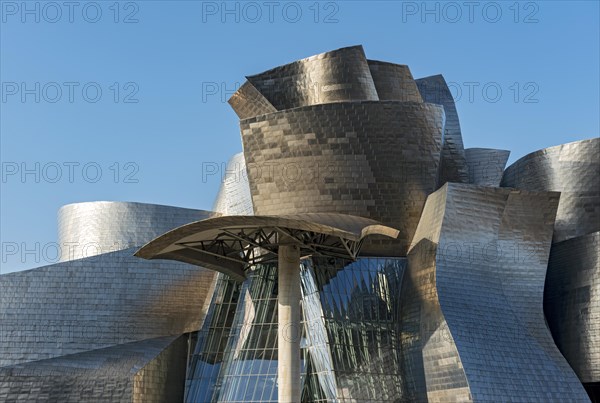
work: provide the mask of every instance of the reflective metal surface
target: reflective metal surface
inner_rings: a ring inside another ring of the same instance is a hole
[[[234,110],[240,119],[244,119],[268,113],[274,112],[277,110],[273,106],[250,82],[246,81],[228,101],[230,105]]]
[[[552,234],[554,217],[558,203],[558,193],[514,191],[506,189],[448,183],[429,197],[408,256],[408,274],[402,294],[403,349],[406,381],[412,401],[446,402],[451,401],[477,401],[494,402],[507,400],[556,402],[588,400],[583,387],[554,344],[544,321],[542,308],[543,286]]]
[[[253,215],[253,208],[246,168],[246,164],[243,153],[237,153],[227,163],[225,174],[215,200],[212,210],[223,215]]]
[[[523,189],[560,191],[561,195],[555,222],[552,248],[545,285],[544,311],[556,343],[585,386],[594,401],[600,401],[600,308],[600,271],[598,233],[600,229],[600,137],[542,149],[525,156],[506,169],[501,185]]]
[[[38,361],[4,367],[0,367],[0,401],[5,402],[23,401],[32,402],[51,402],[72,403],[85,402],[96,403],[131,402],[135,403],[180,401],[182,397],[182,385],[185,374],[185,362],[186,336],[172,336],[126,344]]]
[[[446,119],[438,180],[438,188],[447,182],[468,183],[468,172],[464,148],[457,109],[451,92],[442,74],[428,77],[417,79],[416,83],[424,101],[430,103],[442,105],[445,111]]]
[[[231,103],[241,119],[242,140],[255,212],[259,215],[334,212],[371,218],[401,230],[399,241],[373,240],[365,243],[365,252],[375,255],[386,254],[405,255],[426,196],[436,188],[444,122],[443,106],[423,103],[420,92],[407,66],[371,60],[367,60],[361,46],[354,46],[317,55],[249,77],[249,82],[278,112],[269,112],[264,108],[251,113],[240,106],[240,100],[251,90],[242,87],[232,98]]]
[[[600,383],[600,231],[590,234],[574,238],[554,244],[551,251],[545,291],[544,306],[549,327],[559,348],[583,383]]]
[[[369,69],[377,91],[378,99],[382,101],[387,100],[422,103],[423,100],[408,66],[373,60],[368,60]]]
[[[176,262],[147,262],[134,257],[137,242],[145,242],[157,233],[194,219],[213,215],[205,211],[174,208],[137,203],[116,203],[100,202],[69,205],[60,210],[60,242],[74,242],[79,251],[93,256],[0,276],[0,401],[113,402],[145,402],[177,401],[183,398],[186,363],[187,338],[180,335],[196,331],[204,319],[217,276],[213,271]],[[94,248],[83,248],[93,242]]]
[[[276,402],[279,393],[300,386],[302,402],[579,402],[600,401],[600,231],[600,137],[552,147],[526,155],[503,172],[509,151],[464,147],[456,106],[445,79],[440,75],[414,80],[408,66],[367,59],[360,45],[324,53],[250,76],[228,102],[239,117],[244,152],[231,158],[214,205],[217,215],[207,211],[118,202],[79,203],[63,207],[59,214],[59,244],[75,244],[59,264],[0,276],[0,401],[113,402]],[[287,346],[279,337],[283,290],[294,283],[294,306],[301,299],[301,316],[296,309],[290,323],[301,323],[301,376],[287,378],[277,371]],[[285,240],[301,245],[303,261],[281,263],[278,246]],[[145,261],[132,256],[136,248],[150,242],[137,253],[147,258],[167,258],[202,264],[232,275],[166,260]],[[374,234],[395,236],[398,227],[399,240],[363,240]],[[288,267],[287,276],[277,276],[282,267]]]
[[[248,81],[279,111],[298,107],[344,101],[361,100],[370,100],[375,101],[379,99],[377,93],[362,46],[353,46],[332,51],[309,57],[286,65],[280,66],[257,75],[247,77]]]
[[[181,225],[213,216],[212,212],[201,210],[190,209],[144,203],[99,201],[69,204],[60,208],[58,214],[58,243],[62,249],[60,261],[79,259],[142,245],[162,234]]]
[[[161,261],[148,262],[134,257],[132,249],[42,267],[26,271],[4,274],[0,278],[0,366],[50,358],[147,339],[196,331],[199,327],[207,310],[216,275],[214,271],[175,262]]]
[[[469,175],[469,183],[482,186],[488,186],[499,187],[501,181],[505,166],[511,151],[504,150],[481,148],[469,148],[465,150],[465,154]]]
[[[241,121],[242,135],[254,208],[257,215],[294,214],[316,212],[339,213],[370,218],[400,230],[399,240],[393,243],[385,241],[366,243],[364,253],[405,255],[427,195],[435,189],[444,118],[442,107],[430,104],[407,102],[384,101],[370,102],[337,103],[297,108]]]
[[[502,186],[531,190],[545,190],[562,192],[556,218],[553,242],[558,242],[600,230],[600,138],[593,138],[543,149],[524,156],[506,169],[502,181]]]

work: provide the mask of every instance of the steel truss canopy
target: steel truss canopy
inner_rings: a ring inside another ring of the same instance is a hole
[[[147,259],[169,259],[204,266],[224,273],[238,280],[243,280],[249,267],[255,264],[277,261],[279,245],[298,245],[302,254],[357,259],[363,241],[367,236],[374,235],[396,238],[400,232],[370,219],[348,215],[327,213],[328,214],[308,214],[273,216],[226,216],[210,218],[184,225],[168,232],[151,241],[136,252],[135,256]]]

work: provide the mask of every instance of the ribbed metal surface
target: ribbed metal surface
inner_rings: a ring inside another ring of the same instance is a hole
[[[78,259],[143,245],[161,234],[179,226],[195,221],[210,217],[214,214],[208,211],[132,202],[88,202],[71,204],[61,207],[58,213],[58,241],[62,251],[60,261]]]
[[[555,229],[553,241],[558,242],[594,232],[600,231],[600,138],[594,138],[547,148],[528,154],[517,161],[506,169],[502,181],[502,186],[531,190],[546,191],[560,191],[561,195],[555,225]]]

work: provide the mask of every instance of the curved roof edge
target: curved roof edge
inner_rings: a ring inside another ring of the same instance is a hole
[[[185,210],[219,214],[210,210],[196,209],[196,208],[167,205],[162,204],[139,202],[121,201],[99,200],[96,201],[91,201],[75,202],[66,204],[59,207],[59,210],[76,206],[85,205],[127,205],[148,206],[160,208],[178,209]]]
[[[540,149],[534,151],[526,154],[518,159],[505,169],[507,170],[516,165],[527,159],[529,159],[538,155],[543,154],[550,152],[558,151],[562,148],[566,146],[578,146],[585,147],[588,143],[600,148],[600,137],[591,137],[593,138],[584,139],[565,143],[547,147]]]

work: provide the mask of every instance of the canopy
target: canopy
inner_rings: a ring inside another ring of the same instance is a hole
[[[316,255],[356,259],[364,238],[370,235],[377,235],[396,238],[400,232],[370,219],[348,215],[325,213],[272,216],[228,216],[214,217],[184,225],[168,232],[151,241],[136,252],[135,256],[147,259],[165,259],[181,261],[210,268],[224,273],[240,281],[245,278],[245,271],[254,264],[276,261],[279,244],[295,244],[299,246],[302,255]]]

